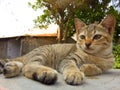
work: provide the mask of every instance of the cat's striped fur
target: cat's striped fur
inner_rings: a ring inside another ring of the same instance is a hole
[[[46,84],[52,84],[56,82],[57,78],[57,72],[58,72],[62,73],[65,81],[69,84],[76,85],[80,84],[84,81],[85,75],[97,75],[103,73],[112,68],[112,66],[114,62],[114,57],[112,53],[112,41],[113,33],[115,25],[115,20],[114,16],[110,15],[107,15],[100,24],[93,24],[87,25],[78,19],[77,18],[74,20],[76,29],[77,37],[77,43],[75,44],[57,44],[41,46],[40,47],[33,50],[27,54],[23,56],[16,58],[12,60],[7,60],[7,63],[1,59],[0,62],[1,68],[4,64],[3,73],[6,78],[13,77],[19,75],[22,70],[23,75],[28,78],[33,79]]]

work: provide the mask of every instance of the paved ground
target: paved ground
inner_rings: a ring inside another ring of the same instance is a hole
[[[62,75],[60,75],[58,76],[58,80],[56,84],[52,85],[46,85],[39,83],[39,82],[28,79],[22,76],[17,77],[8,79],[5,79],[3,75],[0,75],[0,86],[0,90],[4,90],[2,89],[1,88],[3,87],[8,89],[6,90],[120,90],[120,70],[114,69],[115,70],[110,70],[110,71],[102,75],[93,77],[87,77],[85,83],[81,85],[77,86],[75,86],[67,85],[64,81],[62,77]]]

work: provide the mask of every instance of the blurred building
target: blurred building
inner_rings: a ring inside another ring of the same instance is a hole
[[[7,36],[0,36],[0,58],[13,58],[23,55],[27,53],[35,48],[36,48],[42,45],[48,44],[52,44],[57,43],[57,38],[58,34],[57,33],[57,29],[55,30],[46,30],[33,29],[29,30],[22,35],[21,34],[19,35],[20,34],[12,35],[10,37],[10,34],[7,38]]]

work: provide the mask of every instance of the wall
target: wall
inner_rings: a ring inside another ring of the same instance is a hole
[[[22,39],[22,49],[21,54],[23,55],[29,52],[35,48],[39,47],[40,46],[49,44],[53,44],[57,43],[57,41],[56,37],[24,37],[24,39]]]
[[[21,47],[21,40],[20,39],[12,38],[4,38],[0,39],[0,58],[12,58],[16,57],[21,56],[21,49],[20,51]]]
[[[7,48],[6,50],[7,46],[7,40],[5,39],[0,39],[0,58],[6,58],[7,56]]]
[[[7,58],[12,58],[16,57],[21,56],[21,39],[18,39],[18,41],[15,37],[14,39],[9,39],[7,45]]]

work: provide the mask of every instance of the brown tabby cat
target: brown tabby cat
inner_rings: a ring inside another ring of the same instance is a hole
[[[0,63],[1,67],[3,67],[3,72],[4,76],[8,78],[18,76],[22,70],[23,75],[28,78],[33,79],[42,83],[47,84],[52,84],[56,82],[57,78],[57,71],[61,73],[62,73],[63,77],[66,82],[67,83],[73,85],[78,85],[82,83],[84,81],[85,75],[97,75],[105,72],[109,69],[113,67],[112,66],[114,62],[114,57],[112,53],[112,39],[115,26],[115,19],[113,15],[108,15],[108,16],[104,18],[102,22],[99,24],[93,24],[87,25],[81,21],[77,18],[75,18],[74,23],[75,21],[75,25],[77,36],[77,43],[75,44],[59,44],[40,46],[41,47],[35,49],[29,53],[25,55],[18,58],[16,58],[12,60],[2,60],[1,58]],[[1,71],[2,73],[2,68]]]

